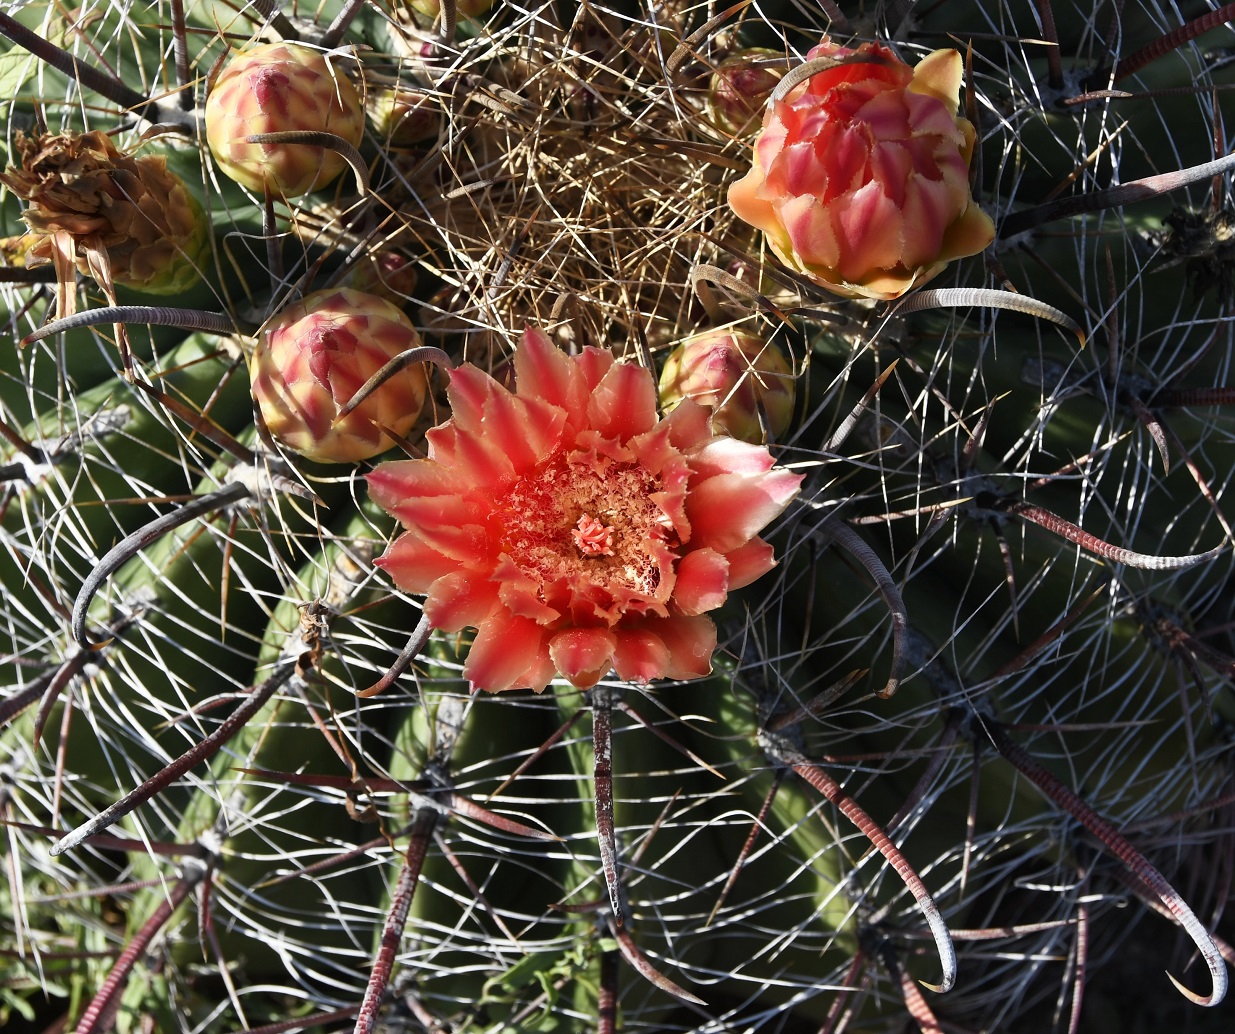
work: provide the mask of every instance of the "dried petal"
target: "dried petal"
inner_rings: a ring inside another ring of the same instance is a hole
[[[103,132],[27,135],[20,131],[14,134],[13,153],[20,164],[0,174],[0,180],[30,205],[22,216],[32,231],[23,247],[25,264],[32,266],[68,260],[84,275],[102,278],[99,284],[109,293],[112,282],[151,294],[179,294],[198,282],[209,250],[209,219],[181,179],[168,169],[164,158],[154,155],[131,156],[120,151]]]

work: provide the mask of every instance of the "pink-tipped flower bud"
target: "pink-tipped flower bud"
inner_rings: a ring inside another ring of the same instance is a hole
[[[710,77],[707,96],[708,110],[717,126],[727,132],[738,135],[754,129],[772,92],[783,76],[785,71],[783,54],[765,48],[749,48],[734,54],[722,61]]]
[[[893,299],[939,274],[951,260],[979,253],[994,240],[994,223],[972,200],[968,172],[977,136],[971,122],[957,115],[964,63],[956,50],[937,50],[912,68],[879,43],[866,43],[854,50],[825,41],[807,56],[838,62],[819,71],[770,105],[755,145],[752,171],[729,188],[729,202],[737,216],[764,232],[770,248],[783,263],[830,291],[849,297]]]
[[[688,339],[676,348],[664,365],[659,384],[660,401],[665,410],[671,409],[686,398],[711,410],[712,431],[759,445],[764,438],[759,412],[761,408],[768,435],[774,438],[783,435],[790,425],[794,409],[795,383],[792,369],[780,348],[751,333],[729,329],[715,329]]]
[[[407,317],[391,303],[371,294],[342,288],[315,292],[277,314],[261,332],[250,365],[252,391],[266,425],[277,440],[306,458],[320,462],[355,462],[379,454],[395,444],[385,429],[398,436],[406,435],[418,418],[426,392],[426,378],[420,363],[396,372],[341,421],[338,412],[390,359],[422,343]]]
[[[339,66],[318,50],[286,43],[260,45],[235,57],[223,70],[206,100],[205,117],[208,144],[221,170],[234,181],[259,192],[268,187],[273,194],[291,198],[332,183],[346,166],[345,160],[333,150],[315,145],[278,143],[245,143],[247,136],[290,131],[326,132],[358,147],[364,130],[363,107],[358,93]]]
[[[360,256],[341,282],[341,286],[357,291],[373,294],[392,302],[397,306],[404,305],[414,292],[418,281],[416,268],[406,256],[393,251],[370,251]]]
[[[373,86],[368,89],[365,100],[366,112],[377,136],[382,140],[398,146],[409,146],[437,137],[441,123],[441,113],[436,100],[427,92],[383,86]]]

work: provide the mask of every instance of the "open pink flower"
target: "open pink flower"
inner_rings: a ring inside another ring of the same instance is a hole
[[[377,562],[403,590],[427,595],[423,611],[437,629],[478,629],[463,672],[475,687],[493,691],[526,687],[542,690],[558,672],[579,688],[592,686],[613,667],[621,679],[692,678],[709,674],[717,634],[707,612],[721,606],[730,590],[746,585],[775,566],[771,547],[757,535],[797,494],[801,476],[775,467],[767,449],[711,434],[706,410],[686,400],[662,421],[657,415],[655,386],[649,372],[593,347],[568,358],[542,332],[529,327],[514,357],[515,392],[468,364],[450,373],[451,420],[429,432],[429,458],[384,463],[367,476],[371,496],[407,528]]]
[[[973,203],[968,176],[976,136],[972,124],[957,114],[963,66],[956,50],[936,50],[912,69],[881,44],[867,43],[854,50],[825,41],[807,56],[848,62],[822,70],[769,107],[756,143],[752,171],[729,188],[729,203],[738,217],[765,232],[769,247],[781,261],[830,291],[849,297],[896,298],[940,273],[951,260],[979,253],[994,240],[994,223]]]

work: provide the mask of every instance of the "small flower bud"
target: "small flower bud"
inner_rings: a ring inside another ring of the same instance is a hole
[[[353,267],[347,273],[340,285],[358,291],[376,295],[394,303],[397,307],[403,305],[414,292],[418,280],[416,268],[408,258],[394,251],[371,251],[360,256]]]
[[[740,135],[755,128],[770,96],[784,74],[784,56],[775,51],[762,48],[751,48],[739,52],[725,59],[710,76],[707,99],[708,110],[717,126],[733,135]],[[779,62],[782,67],[775,67],[772,62]]]
[[[238,55],[225,67],[206,100],[205,117],[208,144],[222,172],[237,182],[259,193],[268,186],[271,192],[291,199],[329,184],[347,167],[344,158],[327,148],[303,144],[250,144],[244,138],[253,135],[292,131],[328,132],[358,146],[365,126],[360,96],[346,76],[319,51],[288,43],[264,44]]]
[[[367,114],[377,136],[382,140],[397,146],[409,146],[436,137],[441,123],[440,110],[432,96],[424,92],[375,85],[367,91],[365,105]]]
[[[663,368],[659,384],[660,400],[663,408],[670,409],[686,398],[712,410],[711,420],[713,431],[755,444],[763,441],[759,412],[762,408],[768,436],[778,438],[788,429],[793,414],[795,386],[792,368],[779,348],[748,332],[717,329],[686,339],[670,356]]]
[[[395,443],[382,429],[404,436],[417,421],[426,393],[426,378],[419,364],[397,371],[345,418],[338,420],[336,415],[370,377],[398,354],[420,345],[420,338],[405,315],[391,303],[372,294],[342,288],[315,292],[277,314],[261,332],[250,365],[252,391],[267,428],[276,439],[307,458],[320,462],[355,462],[380,454]]]

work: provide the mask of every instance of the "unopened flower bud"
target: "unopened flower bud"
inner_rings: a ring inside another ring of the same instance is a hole
[[[206,100],[205,117],[208,144],[222,172],[245,187],[259,192],[268,187],[273,194],[292,198],[329,184],[346,168],[346,161],[335,151],[309,144],[245,143],[247,136],[290,131],[327,132],[358,147],[364,130],[363,108],[358,93],[341,69],[321,52],[296,44],[277,43],[258,46],[235,57],[223,70]]]
[[[755,334],[729,329],[717,329],[689,338],[676,348],[663,367],[659,385],[660,402],[667,411],[686,398],[712,410],[711,421],[714,432],[756,444],[764,439],[759,416],[761,409],[769,437],[780,437],[788,428],[793,415],[795,384],[792,368],[779,348]]]
[[[784,74],[784,56],[775,51],[761,48],[751,48],[739,52],[725,59],[710,76],[707,99],[708,109],[715,123],[726,132],[737,135],[755,128],[770,96]]]
[[[820,70],[769,107],[755,145],[752,171],[729,188],[729,204],[741,219],[763,231],[770,249],[785,265],[838,295],[886,300],[896,298],[940,273],[950,261],[983,251],[994,238],[994,223],[972,200],[968,172],[976,141],[975,129],[958,111],[963,62],[956,50],[936,50],[912,68],[881,44],[867,42],[854,50],[825,41],[807,56],[837,62]]]
[[[372,251],[360,256],[341,282],[341,286],[357,291],[373,294],[392,302],[397,306],[402,306],[414,292],[418,280],[416,268],[406,256],[393,251]]]
[[[426,377],[420,364],[398,371],[378,387],[373,394],[340,421],[338,412],[370,378],[398,354],[420,345],[420,338],[405,315],[391,303],[371,294],[342,288],[315,292],[277,314],[262,331],[250,363],[252,390],[268,430],[284,445],[310,459],[321,462],[355,462],[379,454],[395,444],[384,428],[398,436],[406,435],[418,418],[426,393]]]
[[[365,104],[368,116],[377,136],[382,140],[398,146],[409,146],[436,137],[441,123],[440,110],[432,96],[424,92],[380,86],[373,86],[367,92]]]

